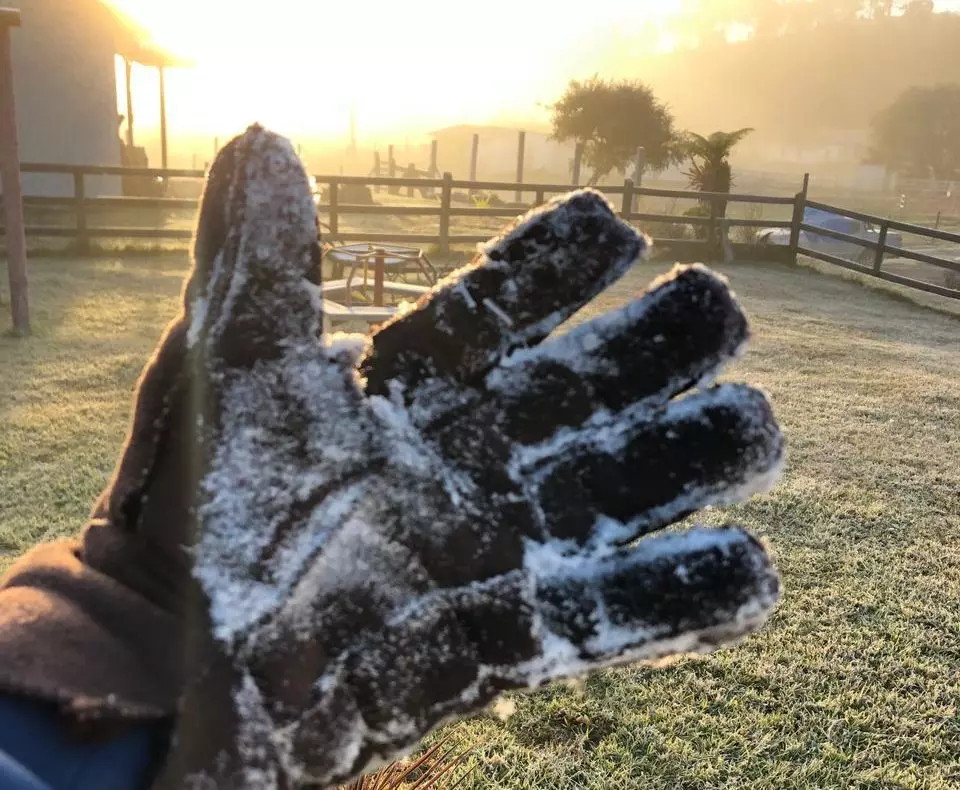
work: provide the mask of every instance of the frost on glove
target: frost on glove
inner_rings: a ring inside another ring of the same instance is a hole
[[[255,126],[226,146],[212,168],[200,221],[188,340],[197,428],[194,576],[197,586],[188,659],[191,681],[183,699],[177,738],[159,787],[282,788],[334,785],[408,749],[441,721],[481,708],[503,690],[530,688],[607,666],[714,648],[738,640],[763,625],[778,597],[778,579],[760,543],[737,527],[648,535],[706,506],[740,501],[774,483],[783,454],[780,432],[764,395],[743,385],[708,385],[748,340],[747,321],[723,282],[701,266],[678,268],[629,305],[556,336],[550,333],[627,271],[648,247],[646,238],[618,219],[600,193],[582,189],[529,213],[458,272],[374,335],[321,337],[319,290],[305,278],[315,268],[316,214],[306,174],[287,140]]]

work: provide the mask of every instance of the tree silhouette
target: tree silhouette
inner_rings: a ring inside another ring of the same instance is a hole
[[[873,148],[871,159],[905,175],[942,180],[954,179],[960,171],[960,84],[952,83],[926,87],[913,87],[903,92],[890,106],[878,113],[873,122]]]
[[[673,144],[675,136],[673,118],[666,106],[657,100],[650,88],[638,81],[607,81],[594,77],[585,81],[571,81],[563,96],[552,106],[553,139],[560,141],[575,141],[584,144],[584,163],[594,171],[588,184],[593,185],[614,170],[624,170],[634,158],[639,147],[646,148],[646,166],[655,171],[661,170],[677,160]]]

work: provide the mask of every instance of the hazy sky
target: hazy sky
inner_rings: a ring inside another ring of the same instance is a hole
[[[195,60],[195,68],[168,75],[168,111],[172,130],[229,133],[255,117],[292,135],[308,132],[339,139],[347,134],[351,102],[356,105],[359,133],[367,138],[459,122],[482,122],[496,116],[536,112],[537,102],[553,101],[570,77],[588,74],[598,46],[615,28],[635,29],[644,22],[658,21],[676,9],[680,0],[594,0],[586,20],[582,4],[540,0],[485,0],[479,3],[433,0],[327,2],[216,0],[109,0],[150,30],[158,43]],[[156,72],[139,68],[135,83],[135,107],[140,128],[156,123]]]
[[[634,31],[652,24],[650,47],[664,46],[655,31],[665,18],[677,10],[682,0],[593,0],[589,5],[555,0],[483,0],[477,4],[457,0],[306,0],[107,0],[147,28],[159,44],[194,60],[194,67],[168,73],[168,114],[172,136],[187,134],[228,135],[255,119],[289,134],[344,140],[348,131],[351,104],[355,109],[362,142],[402,142],[402,137],[452,123],[520,118],[526,124],[548,117],[536,104],[555,100],[570,78],[589,76],[616,51],[617,30]],[[134,83],[138,127],[143,130],[156,125],[158,100],[156,71],[137,68]],[[938,10],[960,10],[960,0],[939,0]]]

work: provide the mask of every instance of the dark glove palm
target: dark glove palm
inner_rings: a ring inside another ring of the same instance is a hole
[[[318,343],[321,312],[317,290],[307,282],[318,226],[306,176],[288,142],[254,126],[228,146],[215,163],[204,201],[190,332],[194,396],[199,410],[197,531],[194,574],[202,591],[200,630],[214,635],[212,652],[199,639],[191,660],[196,662],[166,780],[170,785],[190,775],[198,786],[253,788],[337,783],[408,748],[441,720],[476,709],[505,689],[528,688],[611,664],[714,648],[759,628],[777,599],[777,578],[759,544],[739,529],[715,529],[634,540],[708,505],[743,499],[773,480],[781,457],[781,436],[764,397],[748,387],[727,385],[676,397],[714,375],[747,341],[746,321],[722,282],[700,266],[678,270],[633,304],[546,341],[552,331],[626,271],[645,249],[646,239],[618,219],[599,194],[582,190],[524,218],[465,269],[373,337],[339,336]]]

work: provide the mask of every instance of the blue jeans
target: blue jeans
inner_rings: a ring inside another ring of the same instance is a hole
[[[74,738],[54,708],[46,704],[0,694],[0,790],[143,790],[149,783],[166,747],[168,728],[160,723],[134,725],[118,737],[90,742]]]

